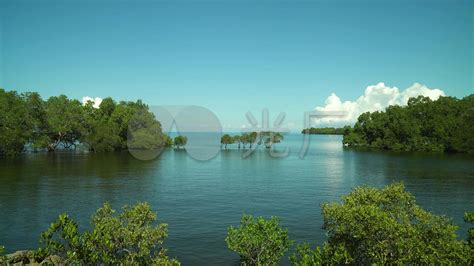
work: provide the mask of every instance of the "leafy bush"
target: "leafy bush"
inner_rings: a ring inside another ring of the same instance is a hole
[[[316,265],[322,265],[323,263],[321,247],[316,247],[316,249],[312,250],[309,244],[305,243],[297,245],[295,253],[289,258],[293,265],[297,266]]]
[[[472,227],[468,229],[468,236],[467,240],[471,248],[474,252],[474,228]],[[464,220],[469,223],[474,224],[474,212],[465,212],[464,216]]]
[[[295,253],[289,257],[292,264],[296,266],[321,265],[328,265],[351,264],[353,260],[343,245],[338,245],[334,248],[324,244],[323,248],[317,246],[313,251],[308,243],[304,243],[297,245]]]
[[[329,238],[322,248],[318,247],[312,251],[307,244],[298,246],[296,253],[290,259],[294,265],[349,264],[364,265],[377,264],[381,265],[408,264],[420,265],[445,264],[470,265],[472,261],[472,252],[465,241],[457,239],[456,231],[458,227],[445,217],[432,214],[424,210],[416,204],[415,199],[410,193],[406,192],[402,184],[396,183],[380,189],[365,187],[358,187],[342,199],[342,203],[328,203],[321,205],[324,218],[324,227]]]
[[[3,262],[4,257],[3,259],[3,254],[5,251],[5,247],[4,246],[0,246],[0,263],[4,263]]]
[[[293,242],[289,239],[287,230],[280,227],[279,221],[275,216],[268,220],[262,217],[255,218],[249,215],[244,215],[241,220],[240,227],[235,227],[231,226],[228,230],[228,234],[225,240],[227,242],[229,249],[239,253],[242,265],[276,265],[281,258]]]
[[[106,264],[147,265],[151,264],[158,265],[179,265],[178,261],[167,257],[166,250],[163,246],[164,240],[167,236],[167,224],[152,225],[156,220],[156,215],[147,203],[140,203],[134,206],[124,206],[121,214],[114,216],[115,212],[107,202],[92,216],[92,230],[79,234],[78,225],[67,214],[61,214],[56,222],[52,223],[49,229],[42,234],[40,241],[43,246],[37,252],[38,261],[45,257],[52,255],[58,255],[67,259],[67,264],[84,264],[89,265]]]

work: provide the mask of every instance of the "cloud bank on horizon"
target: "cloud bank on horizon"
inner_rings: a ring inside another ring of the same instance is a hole
[[[86,96],[82,98],[82,104],[85,105],[89,102],[91,102],[93,103],[93,107],[97,109],[98,108],[99,108],[101,103],[103,99],[99,97],[91,98],[93,97]]]
[[[315,111],[319,111],[324,112],[328,111],[333,112],[344,112],[348,114],[343,117],[330,117],[315,119],[314,122],[318,126],[331,124],[339,126],[352,124],[356,122],[359,115],[365,112],[381,111],[391,105],[407,105],[409,98],[422,95],[436,101],[441,96],[445,96],[445,93],[439,89],[431,89],[419,83],[415,83],[405,90],[401,91],[396,87],[391,87],[387,86],[382,82],[375,85],[368,86],[365,90],[364,94],[354,101],[346,101],[342,102],[340,98],[333,92],[325,101],[325,106],[315,108]]]

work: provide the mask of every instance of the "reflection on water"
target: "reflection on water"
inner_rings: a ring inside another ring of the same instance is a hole
[[[472,206],[474,199],[474,171],[472,165],[474,158],[461,155],[432,155],[372,152],[348,150],[341,148],[341,136],[312,136],[310,149],[304,160],[298,157],[302,143],[302,135],[289,135],[278,145],[281,150],[286,146],[290,148],[290,155],[285,158],[272,158],[263,150],[258,150],[249,158],[242,158],[242,152],[233,147],[222,151],[210,161],[198,161],[188,156],[184,150],[166,150],[154,161],[138,161],[127,153],[97,154],[31,154],[21,158],[0,160],[0,211],[2,219],[0,226],[0,244],[5,245],[9,251],[36,247],[39,234],[62,212],[67,212],[82,225],[87,225],[91,214],[105,201],[109,201],[115,208],[140,201],[148,201],[158,213],[159,220],[169,224],[170,236],[166,243],[172,255],[177,257],[185,264],[235,264],[239,257],[228,250],[224,241],[227,226],[238,223],[243,213],[258,215],[277,215],[288,228],[293,240],[320,243],[325,239],[319,205],[324,202],[337,200],[355,186],[363,184],[379,187],[395,181],[402,181],[423,207],[436,213],[451,216],[457,224],[462,225],[463,237],[467,227],[462,221],[463,212]]]

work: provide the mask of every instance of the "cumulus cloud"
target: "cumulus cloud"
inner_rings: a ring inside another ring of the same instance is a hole
[[[89,102],[91,102],[93,103],[93,107],[95,108],[99,108],[102,101],[102,98],[98,97],[92,98],[88,96],[86,96],[82,98],[82,104],[85,105]]]
[[[365,112],[369,112],[380,111],[391,105],[398,105],[402,106],[407,104],[409,97],[426,96],[433,100],[445,95],[443,91],[439,89],[431,89],[422,84],[416,83],[403,91],[401,91],[396,87],[390,87],[381,82],[375,85],[368,86],[365,90],[364,94],[354,101],[342,101],[336,94],[332,93],[325,101],[325,106],[315,108],[315,111],[328,112],[345,112],[346,116],[330,118],[332,117],[317,119],[314,121],[317,125],[328,124],[344,125],[354,123],[357,119],[359,115]]]

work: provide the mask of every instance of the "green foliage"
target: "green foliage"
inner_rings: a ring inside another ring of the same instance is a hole
[[[259,143],[263,143],[267,149],[270,149],[274,143],[280,143],[284,138],[284,137],[281,133],[268,131],[270,132],[260,132],[260,139]]]
[[[84,131],[83,110],[81,103],[77,100],[71,100],[63,95],[56,97],[51,97],[46,101],[44,105],[46,117],[46,122],[45,129],[39,143],[36,143],[37,146],[46,148],[50,151],[54,151],[61,145],[67,148],[75,146],[77,142],[81,140],[81,137]]]
[[[245,133],[241,135],[240,138],[240,143],[242,143],[244,149],[246,146],[246,145],[250,143],[250,137],[248,133]]]
[[[167,233],[167,224],[152,225],[156,220],[156,214],[151,211],[150,206],[146,203],[140,203],[134,206],[125,206],[119,215],[115,215],[115,212],[107,202],[95,214],[92,218],[92,229],[81,234],[78,231],[78,224],[65,214],[60,215],[57,221],[51,224],[50,228],[41,235],[40,243],[44,246],[35,253],[39,260],[51,255],[58,255],[67,259],[68,264],[93,265],[105,264],[122,265],[179,265],[178,261],[167,257],[166,250],[163,246]]]
[[[233,137],[228,134],[224,134],[221,138],[221,145],[224,145],[225,149],[227,149],[227,145],[230,144],[234,143],[234,141]]]
[[[79,144],[85,144],[90,151],[101,152],[123,150],[128,148],[135,149],[156,149],[166,146],[171,146],[169,138],[162,133],[161,125],[149,110],[148,106],[139,101],[133,102],[123,102],[117,103],[110,98],[105,98],[98,108],[94,108],[92,102],[83,105],[77,100],[69,99],[65,96],[51,97],[46,101],[42,100],[38,93],[27,93],[19,95],[14,91],[6,92],[0,88],[0,154],[15,155],[21,153],[27,145],[36,150],[41,149],[55,152],[58,148],[65,149],[74,148]]]
[[[384,150],[407,151],[446,152],[459,152],[474,153],[474,140],[471,133],[474,129],[474,94],[459,100],[452,97],[441,97],[434,102],[427,97],[420,96],[416,98],[410,98],[407,106],[390,106],[383,112],[364,113],[360,115],[353,128],[345,128],[343,142],[347,146],[361,146]]]
[[[233,143],[238,143],[238,147],[239,149],[241,148],[242,140],[242,136],[240,135],[236,135],[232,136]]]
[[[4,246],[0,246],[0,264],[3,260],[3,255],[1,254],[5,253],[5,247]]]
[[[165,147],[172,147],[173,145],[173,139],[167,135],[165,135]]]
[[[36,257],[40,258],[44,258],[50,255],[58,255],[68,259],[71,262],[77,262],[88,261],[84,259],[87,256],[86,251],[82,248],[83,242],[78,231],[78,226],[76,222],[72,220],[67,214],[61,214],[58,219],[58,220],[51,224],[47,230],[41,234],[40,243],[45,247],[37,249]]]
[[[468,229],[468,236],[467,240],[472,250],[474,251],[474,227],[472,227]],[[469,223],[474,224],[474,212],[465,212],[464,217],[465,222]]]
[[[346,127],[342,128],[327,127],[321,128],[316,128],[312,127],[310,128],[304,129],[302,130],[302,134],[313,134],[332,135],[343,135],[346,129]]]
[[[332,264],[379,265],[410,264],[419,265],[446,264],[469,265],[472,261],[472,253],[466,242],[457,239],[456,231],[458,227],[445,217],[432,214],[424,210],[416,204],[415,199],[410,193],[406,192],[402,184],[393,184],[381,189],[360,186],[343,198],[341,203],[328,203],[321,205],[324,218],[324,227],[327,231],[328,241],[320,248],[312,250],[306,245],[299,248],[296,254],[290,258],[295,265],[304,265],[304,261],[315,261],[315,263],[306,265]]]
[[[101,121],[99,120],[92,123],[91,130],[85,137],[84,142],[87,143],[90,151],[101,152],[110,152],[116,150],[121,150],[122,146],[121,144],[122,140],[118,134],[118,125],[111,121]]]
[[[0,154],[13,155],[21,153],[24,149],[25,145],[31,139],[34,128],[34,120],[28,107],[25,95],[18,95],[15,91],[7,92],[0,88]]]
[[[45,103],[41,97],[38,93],[24,93],[25,97],[26,103],[28,107],[28,112],[33,126],[31,130],[31,137],[29,141],[32,145],[33,149],[41,148],[41,144],[46,142],[47,122],[46,112],[45,107]]]
[[[284,137],[281,133],[269,131],[265,131],[267,132],[263,132],[257,133],[258,132],[245,133],[241,135],[237,135],[233,136],[226,134],[222,135],[220,142],[222,147],[222,144],[226,150],[228,145],[237,143],[240,150],[241,145],[245,148],[248,143],[251,149],[254,144],[259,145],[264,144],[267,149],[271,148],[274,143],[278,143],[282,141]]]
[[[90,118],[90,129],[85,141],[93,151],[105,151],[122,150],[127,148],[138,150],[151,150],[160,149],[167,145],[167,136],[162,133],[161,125],[156,119],[154,115],[149,111],[148,106],[139,101],[135,102],[121,102],[117,105],[111,98],[105,98],[101,104],[99,109],[91,109]]]
[[[159,149],[163,148],[166,144],[166,138],[164,134],[162,134],[161,124],[156,120],[153,114],[149,112],[147,106],[141,104],[129,122],[128,141],[128,148],[131,149],[150,150]]]
[[[252,148],[252,145],[256,143],[257,141],[258,133],[256,132],[251,132],[249,135],[249,140],[250,148]]]
[[[292,264],[296,266],[323,265],[330,265],[353,264],[353,260],[343,245],[337,245],[333,247],[327,244],[322,247],[317,246],[313,251],[308,243],[304,243],[297,245],[295,253],[290,256],[289,258]]]
[[[91,103],[87,103],[84,107],[84,117],[86,130],[83,142],[88,145],[89,151],[102,152],[106,152],[123,149],[125,145],[122,136],[120,136],[120,124],[111,117],[117,107],[116,103],[110,98],[104,98],[98,109],[94,108]]]
[[[293,265],[297,266],[318,265],[323,265],[322,253],[320,247],[318,247],[314,250],[311,250],[310,245],[306,243],[301,244],[297,245],[295,253],[289,257],[289,258]]]
[[[180,148],[184,147],[187,143],[187,137],[183,136],[176,136],[174,139],[174,143],[175,147],[179,149]]]
[[[474,128],[474,95],[471,95],[464,98],[461,103],[462,105],[461,109],[463,110],[460,115],[458,119],[463,122],[458,123],[457,128],[454,132],[452,140],[451,139],[452,149],[455,151],[465,152],[470,153],[474,153],[474,140],[473,136]]]
[[[281,258],[293,242],[289,239],[287,230],[280,227],[279,221],[275,216],[267,220],[262,217],[253,218],[252,216],[244,215],[241,220],[240,227],[235,227],[231,226],[228,230],[228,234],[225,240],[227,242],[229,249],[239,253],[242,265],[276,265]]]

